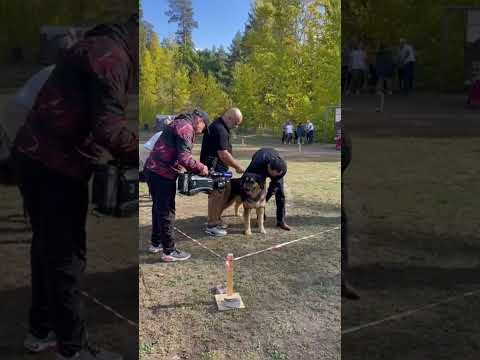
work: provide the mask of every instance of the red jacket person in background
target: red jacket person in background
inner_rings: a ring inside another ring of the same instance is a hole
[[[185,170],[204,176],[208,175],[208,167],[192,158],[192,152],[195,135],[200,134],[208,127],[208,115],[202,111],[196,110],[191,114],[183,114],[176,116],[172,123],[166,126],[156,143],[145,164],[144,173],[153,202],[152,211],[152,230],[150,252],[155,253],[163,251],[162,260],[166,262],[185,260],[190,259],[190,254],[179,250],[175,248],[174,233],[176,182],[178,175]]]
[[[33,233],[31,256],[32,304],[30,311],[30,331],[24,343],[30,351],[38,352],[58,343],[57,359],[122,359],[120,355],[102,351],[93,351],[87,343],[85,324],[81,311],[80,282],[86,266],[86,218],[89,200],[88,183],[93,171],[93,161],[96,156],[96,144],[108,149],[115,158],[127,165],[138,166],[138,137],[126,127],[126,110],[128,90],[133,83],[138,67],[138,16],[134,15],[123,25],[100,25],[85,34],[85,38],[66,51],[58,61],[54,70],[40,91],[26,122],[17,135],[14,147],[14,155],[19,171],[19,185]]]

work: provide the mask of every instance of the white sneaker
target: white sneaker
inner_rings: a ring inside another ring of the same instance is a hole
[[[54,332],[50,331],[48,335],[43,339],[38,338],[32,334],[28,333],[24,341],[24,347],[29,351],[34,353],[38,353],[47,350],[56,346],[57,342]]]
[[[227,223],[222,222],[221,224],[215,226],[221,229],[226,230],[230,227],[229,226]],[[205,222],[204,225],[208,228],[209,228],[208,223],[209,222]],[[237,216],[239,216],[238,214]]]
[[[163,249],[161,245],[158,246],[150,245],[148,249],[149,252],[153,254],[155,254],[161,252]]]
[[[217,226],[213,227],[207,227],[205,231],[208,235],[213,236],[222,237],[220,236],[225,236],[227,235],[227,231],[222,229]]]
[[[161,257],[161,258],[163,262],[169,262],[184,261],[190,259],[191,255],[191,254],[184,251],[181,251],[176,249],[173,251],[168,255],[164,253]]]

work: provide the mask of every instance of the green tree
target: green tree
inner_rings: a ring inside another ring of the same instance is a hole
[[[179,54],[184,65],[192,72],[197,70],[197,61],[192,38],[192,33],[193,29],[198,28],[198,24],[193,17],[194,14],[191,0],[169,0],[169,10],[164,13],[169,17],[168,23],[172,23],[173,22],[178,24],[178,29],[176,33],[177,41],[180,46],[180,50]]]
[[[228,96],[223,90],[212,74],[205,75],[203,72],[197,72],[192,74],[190,87],[191,89],[191,106],[195,108],[199,107],[208,113],[212,117],[218,117],[232,104]]]

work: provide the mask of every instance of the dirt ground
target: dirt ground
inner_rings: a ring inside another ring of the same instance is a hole
[[[88,260],[83,289],[89,294],[127,318],[138,324],[138,217],[125,218],[99,217],[89,212],[87,229],[88,247]],[[0,267],[2,276],[0,278],[0,297],[1,301],[0,314],[0,359],[7,360],[32,359],[31,355],[25,353],[22,345],[27,329],[30,300],[30,280],[29,253],[31,238],[30,228],[24,219],[20,195],[16,187],[8,187],[0,186]],[[86,319],[90,338],[93,344],[122,353],[126,359],[138,359],[138,328],[119,319],[110,312],[84,297]],[[2,83],[0,87],[0,106],[39,68],[35,66],[2,68]],[[133,105],[128,109],[132,130],[137,128],[137,109]],[[40,360],[52,358],[51,352],[34,357]],[[136,104],[134,96],[130,104]]]
[[[245,304],[245,309],[218,313],[211,289],[225,283],[224,261],[178,233],[176,234],[178,247],[192,253],[192,259],[184,263],[164,264],[159,261],[159,256],[147,254],[151,230],[151,204],[146,187],[142,185],[140,211],[140,354],[142,359],[193,359],[198,360],[249,359],[340,359],[340,274],[340,234],[338,230],[294,244],[273,252],[267,252],[235,262],[235,289],[240,293]],[[191,197],[177,197],[177,218],[176,227],[222,256],[230,253],[239,256],[277,244],[320,232],[340,225],[340,179],[339,154],[330,147],[315,145],[309,151],[317,153],[315,157],[300,155],[294,146],[281,149],[289,160],[286,187],[288,221],[293,227],[291,233],[276,229],[274,217],[275,207],[273,198],[267,207],[266,235],[259,234],[254,222],[253,235],[247,238],[242,233],[241,219],[233,217],[233,209],[228,209],[224,220],[230,225],[229,235],[224,238],[212,238],[203,233],[207,207],[207,195],[201,194]],[[243,148],[234,146],[235,155],[246,164],[256,147],[249,144]],[[275,144],[276,139],[255,139],[264,145]]]
[[[374,99],[355,99],[346,105],[358,110],[343,116],[347,124],[352,124],[353,159],[344,177],[345,204],[351,223],[350,253],[351,263],[349,277],[362,296],[359,302],[342,301],[342,332],[398,314],[440,302],[453,297],[452,301],[411,314],[405,317],[354,330],[342,336],[342,356],[346,359],[387,359],[391,360],[422,359],[480,359],[480,322],[476,321],[480,313],[480,212],[478,166],[480,149],[477,125],[471,123],[472,112],[463,108],[461,96],[434,96],[421,94],[411,100],[396,96],[388,103],[389,112],[380,117],[375,111]],[[403,120],[401,132],[395,119]],[[447,127],[455,128],[450,135]],[[362,129],[361,123],[370,124]],[[463,295],[475,291],[470,297]],[[430,126],[424,125],[427,118]]]

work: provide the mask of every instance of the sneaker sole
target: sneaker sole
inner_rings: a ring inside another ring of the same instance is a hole
[[[208,231],[209,230],[205,230],[205,233],[208,235],[216,237],[222,237],[227,235],[227,233],[223,234],[220,234]]]
[[[156,254],[163,251],[163,249],[155,250],[148,249],[148,252],[152,254]]]
[[[39,345],[35,347],[27,344],[24,344],[24,348],[30,352],[31,353],[38,353],[50,350],[56,348],[57,344],[56,340],[51,342],[48,342],[41,345]]]
[[[162,256],[161,260],[164,262],[168,263],[171,262],[184,261],[190,259],[191,255],[185,258],[177,258],[169,256]]]

